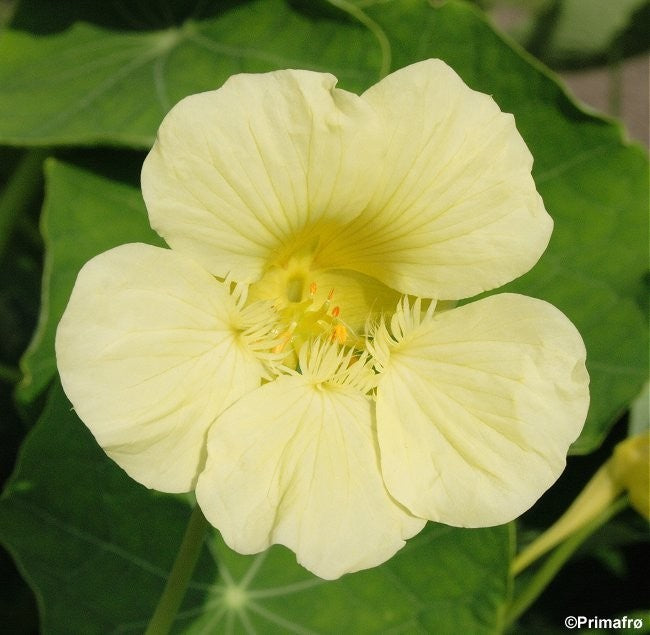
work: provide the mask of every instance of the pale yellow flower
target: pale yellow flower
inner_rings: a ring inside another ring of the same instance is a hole
[[[510,115],[502,113],[490,97],[470,90],[444,62],[430,59],[393,73],[359,96],[336,88],[332,75],[296,70],[231,77],[221,89],[185,98],[166,117],[142,171],[142,188],[152,226],[172,249],[137,244],[121,246],[96,257],[82,269],[57,334],[57,357],[65,392],[104,450],[138,482],[169,493],[195,489],[199,505],[230,546],[249,554],[279,542],[294,550],[303,565],[326,579],[383,563],[429,520],[471,528],[508,522],[530,507],[563,471],[568,447],[580,433],[589,403],[583,341],[567,317],[546,302],[514,294],[495,295],[452,309],[453,302],[505,284],[532,268],[546,247],[553,226],[531,178],[532,159]]]

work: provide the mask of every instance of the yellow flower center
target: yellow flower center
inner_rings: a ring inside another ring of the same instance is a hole
[[[316,280],[319,272],[311,270],[312,258],[308,255],[291,258],[284,266],[272,266],[259,281],[250,286],[249,299],[271,301],[278,318],[278,325],[276,331],[276,342],[272,353],[287,353],[289,357],[293,355],[296,362],[298,352],[303,344],[317,339],[334,342],[340,345],[352,345],[352,331],[344,322],[341,307],[335,303],[336,292],[334,288],[327,290],[320,288]],[[323,301],[323,292],[328,292]]]
[[[291,301],[291,294],[297,288],[291,286],[297,281],[290,279],[287,286],[287,297],[290,301],[282,307],[277,307],[281,324],[286,325],[286,330],[279,334],[279,341],[273,352],[283,352],[290,344],[296,354],[304,342],[320,337],[328,337],[339,344],[345,344],[348,338],[348,330],[339,317],[341,308],[332,305],[333,289],[329,293],[327,299],[318,307],[313,300],[317,290],[317,284],[312,281],[309,286],[309,297],[302,301],[302,294],[296,294],[292,297],[300,298],[300,301]],[[303,284],[301,280],[297,284]]]
[[[298,257],[292,257],[284,266],[272,265],[259,281],[251,285],[248,296],[252,299],[271,300],[280,308],[287,304],[299,304],[309,297],[309,286],[313,280],[312,263],[312,257],[308,254]]]

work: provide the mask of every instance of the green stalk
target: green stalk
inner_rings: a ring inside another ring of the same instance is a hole
[[[391,64],[391,47],[390,42],[383,28],[363,11],[361,5],[353,3],[348,0],[328,0],[329,3],[353,17],[370,31],[378,42],[380,48],[382,60],[379,75],[379,79],[383,78],[390,72]]]
[[[537,599],[567,561],[572,556],[582,543],[600,527],[625,508],[628,503],[628,496],[623,496],[614,502],[587,524],[570,536],[559,546],[553,551],[530,580],[521,593],[514,598],[507,612],[505,619],[506,626],[513,624]]]
[[[569,536],[583,527],[605,510],[619,497],[623,490],[623,486],[614,478],[612,471],[612,463],[611,459],[604,463],[587,484],[564,514],[550,527],[520,553],[516,556],[511,565],[511,573],[514,577],[547,552],[566,540]]]
[[[160,599],[144,635],[165,635],[169,633],[186,592],[187,587],[200,554],[208,524],[198,504],[194,509],[191,516],[177,556]]]
[[[3,256],[12,234],[13,229],[23,213],[40,190],[42,182],[42,164],[47,152],[41,149],[35,149],[25,153],[9,178],[0,197],[0,261]]]

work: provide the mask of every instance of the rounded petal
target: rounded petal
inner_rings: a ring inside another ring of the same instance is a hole
[[[376,170],[367,173],[365,156],[376,156],[383,141],[372,108],[358,96],[335,88],[336,77],[308,71],[284,70],[264,74],[234,75],[218,90],[187,97],[172,109],[161,124],[155,144],[142,169],[142,190],[153,228],[173,247],[199,260],[209,271],[222,277],[230,273],[235,280],[254,281],[269,264],[281,264],[301,250],[310,251],[321,239],[357,215],[370,199],[379,175]]]
[[[56,339],[57,362],[63,386],[76,411],[108,455],[134,479],[145,485],[162,491],[179,492],[191,490],[205,459],[205,439],[207,430],[220,412],[241,395],[259,386],[262,368],[256,358],[246,349],[233,326],[237,309],[225,286],[194,262],[172,251],[142,244],[127,244],[101,254],[87,263],[80,272],[67,307],[58,327]]]
[[[546,302],[514,294],[500,294],[442,313],[422,322],[392,347],[389,358],[385,362],[377,390],[377,421],[382,471],[389,492],[415,515],[452,525],[474,527],[503,524],[522,514],[555,481],[564,468],[567,450],[582,430],[589,402],[584,343],[576,329],[562,313]]]
[[[552,229],[552,221],[546,212],[531,176],[532,157],[517,130],[512,115],[502,113],[491,97],[468,88],[452,69],[439,60],[427,60],[392,73],[361,96],[381,117],[388,148],[381,169],[380,185],[366,210],[350,225],[343,240],[339,237],[323,247],[319,259],[330,266],[345,266],[373,276],[403,293],[446,299],[462,299],[499,286],[523,274],[535,264],[547,246]]]
[[[227,544],[241,553],[256,553],[275,543],[283,544],[294,551],[300,564],[322,578],[335,579],[345,573],[379,565],[404,545],[404,539],[420,531],[425,521],[411,517],[388,496],[379,469],[371,401],[359,392],[342,387],[330,388],[312,383],[304,376],[281,376],[249,394],[223,413],[209,434],[207,467],[199,477],[196,490],[197,500],[207,518],[220,530]]]

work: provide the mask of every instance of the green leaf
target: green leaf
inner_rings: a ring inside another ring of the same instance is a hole
[[[59,385],[53,387],[42,417],[22,447],[18,467],[0,502],[0,539],[11,553],[36,594],[41,615],[42,629],[44,633],[111,633],[118,625],[145,620],[154,607],[184,530],[184,523],[188,514],[186,505],[171,497],[161,497],[139,486],[109,460],[71,410]],[[208,562],[206,574],[214,574],[214,565]]]
[[[58,383],[52,388],[46,409],[24,446],[16,472],[0,502],[0,538],[14,556],[37,595],[44,634],[73,633],[142,632],[160,594],[189,516],[189,508],[180,498],[156,494],[130,480],[101,450],[71,409]],[[208,540],[177,622],[178,633],[233,632],[288,633],[452,633],[456,632],[489,633],[497,631],[507,596],[511,538],[508,526],[477,530],[463,530],[431,524],[384,566],[345,576],[337,582],[322,582],[297,565],[293,554],[279,545],[257,556],[241,556],[226,548],[216,533]]]
[[[368,85],[378,77],[378,50],[372,34],[359,24],[311,20],[280,0],[259,0],[237,6],[221,15],[204,18],[187,18],[180,26],[172,23],[162,30],[148,30],[160,16],[159,7],[148,16],[127,4],[114,16],[114,22],[132,28],[133,24],[144,23],[145,30],[115,31],[94,23],[76,22],[64,30],[46,35],[14,29],[7,31],[0,40],[0,87],[0,143],[33,145],[115,143],[145,148],[152,144],[158,124],[172,105],[188,94],[216,88],[230,75],[239,72],[266,71],[282,67],[300,67],[333,71],[347,87],[358,88]],[[104,2],[101,11],[111,13]]]
[[[265,633],[307,632],[341,633],[364,633],[393,632],[415,633],[494,632],[500,623],[502,609],[508,593],[506,563],[510,562],[508,530],[506,526],[477,530],[464,530],[430,523],[421,534],[410,540],[398,554],[381,567],[346,576],[334,583],[324,583],[293,564],[294,556],[284,548],[274,547],[266,553],[251,557],[238,556],[218,541],[216,551],[221,570],[224,599],[245,580],[249,586],[247,611],[239,617],[244,627],[246,617],[257,631]],[[295,630],[281,617],[291,615]],[[293,609],[288,615],[285,607],[290,603]],[[209,614],[200,623],[210,620]]]
[[[56,363],[54,355],[54,339],[57,325],[65,307],[79,270],[84,263],[96,254],[123,243],[132,242],[164,243],[149,226],[145,208],[138,188],[49,158],[45,165],[46,197],[41,222],[41,229],[46,247],[40,316],[38,325],[29,347],[22,359],[21,366],[24,376],[18,388],[17,397],[22,403],[30,403],[40,394],[56,374]]]

